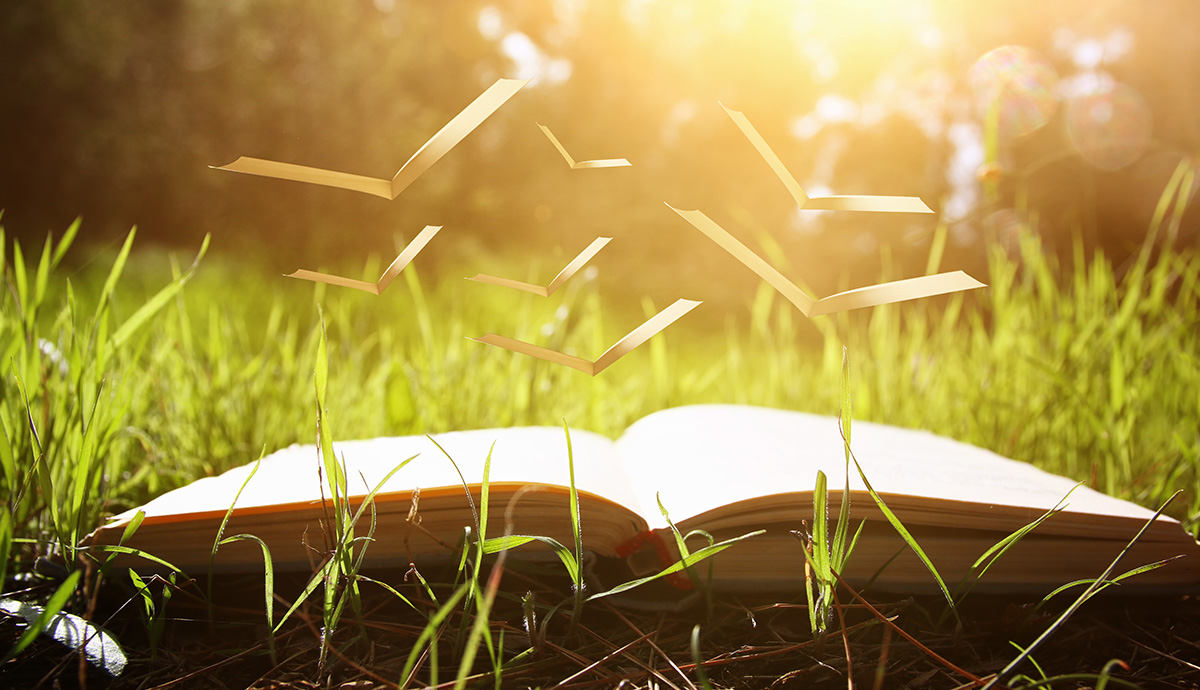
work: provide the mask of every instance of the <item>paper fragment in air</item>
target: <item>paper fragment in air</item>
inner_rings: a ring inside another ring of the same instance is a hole
[[[566,149],[546,126],[538,124],[538,126],[566,161],[571,169],[588,169],[632,166],[630,162],[624,158],[616,159],[600,159],[580,161],[576,162]]]
[[[406,246],[382,275],[378,282],[374,283],[316,272],[305,269],[300,269],[285,276],[359,290],[379,296],[437,233],[443,226],[426,226],[413,241]]]
[[[346,189],[373,195],[392,200],[521,89],[529,80],[499,79],[430,138],[408,159],[391,180],[382,179],[244,156],[225,166],[209,166],[217,169]]]
[[[815,316],[977,288],[987,286],[962,271],[948,272],[868,286],[839,293],[817,300],[807,294],[777,270],[699,210],[685,211],[668,206],[674,211],[774,288],[806,316]]]
[[[550,349],[490,333],[480,338],[468,338],[473,340],[576,369],[594,377],[622,357],[641,345],[700,304],[700,301],[679,299],[620,339],[594,362],[583,358],[558,352]]]
[[[515,289],[533,293],[543,297],[548,297],[572,277],[613,238],[600,237],[595,240],[578,255],[552,279],[548,286],[542,286],[481,273],[466,279]]]
[[[818,197],[810,197],[801,187],[794,177],[742,112],[729,109],[722,104],[723,108],[785,186],[801,210],[843,210],[852,211],[932,213],[931,209],[918,197],[861,195],[845,195]]]

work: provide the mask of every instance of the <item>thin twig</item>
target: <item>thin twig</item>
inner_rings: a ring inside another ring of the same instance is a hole
[[[679,690],[675,685],[668,680],[665,676],[645,662],[633,656],[627,656],[632,662],[660,680],[662,682],[675,690]],[[611,641],[595,632],[585,626],[581,626],[581,629],[611,648],[615,648],[615,646]],[[649,633],[643,633],[630,623],[632,628],[641,635],[640,639],[647,638],[657,631],[652,631]]]
[[[553,687],[559,688],[564,686],[580,676],[598,667],[607,661],[621,654],[634,645],[648,638],[651,633],[645,633],[640,637],[634,639],[617,649],[612,651],[606,655],[591,664],[560,681]]]
[[[930,656],[946,667],[958,673],[967,678],[976,685],[981,685],[986,681],[957,666],[917,640],[891,620],[886,617],[858,593],[836,571],[830,570],[838,582],[842,585],[858,600],[862,602],[878,619],[884,622],[911,643],[918,647],[922,652]]]

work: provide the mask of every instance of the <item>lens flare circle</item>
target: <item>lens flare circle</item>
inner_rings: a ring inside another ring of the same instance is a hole
[[[1000,47],[986,53],[977,60],[968,73],[968,82],[984,122],[994,121],[999,135],[1006,138],[1018,137],[1028,134],[1045,125],[1055,113],[1058,103],[1054,88],[1059,78],[1055,70],[1044,57],[1027,47],[1011,45]]]
[[[1132,87],[1119,83],[1103,90],[1074,97],[1067,100],[1065,124],[1069,141],[1082,158],[1094,167],[1107,171],[1117,170],[1137,160],[1148,149],[1152,134],[1152,114],[1141,95]]]

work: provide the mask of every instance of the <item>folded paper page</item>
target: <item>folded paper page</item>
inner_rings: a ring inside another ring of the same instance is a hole
[[[243,156],[227,166],[210,166],[218,169],[334,187],[365,193],[392,200],[521,89],[529,80],[500,79],[459,113],[421,147],[400,169],[390,181],[382,179]]]
[[[554,293],[558,288],[572,277],[613,238],[600,237],[595,240],[558,273],[548,286],[541,286],[514,280],[487,275],[482,273],[467,279],[534,293],[543,297],[547,297]]]
[[[809,317],[977,288],[986,286],[964,272],[956,271],[891,282],[850,290],[817,300],[808,295],[778,271],[699,210],[684,211],[668,206],[674,211],[768,283],[800,310],[802,314]]]
[[[380,295],[438,232],[442,226],[426,226],[410,244],[403,250],[386,270],[376,284],[370,282],[330,275],[302,269],[285,276],[360,290],[371,294]]]
[[[520,341],[490,333],[480,338],[468,338],[473,340],[573,368],[592,376],[595,376],[619,359],[641,345],[675,321],[699,305],[700,301],[678,299],[672,304],[636,328],[603,353],[595,362],[577,356],[569,355]]]
[[[630,162],[624,158],[616,159],[605,159],[589,160],[576,162],[549,129],[545,125],[538,124],[538,126],[567,162],[571,169],[582,169],[599,168],[622,167],[631,166]]]
[[[799,207],[804,210],[845,210],[852,211],[932,213],[931,209],[917,197],[860,195],[846,195],[819,197],[809,197],[778,157],[741,111],[730,110],[722,104],[723,108],[785,186]]]

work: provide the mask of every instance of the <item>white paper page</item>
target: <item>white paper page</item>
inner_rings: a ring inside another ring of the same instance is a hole
[[[480,484],[488,452],[495,441],[490,470],[490,482],[533,482],[569,487],[568,457],[564,430],[557,427],[515,427],[434,434],[433,438],[448,452],[469,484]],[[420,456],[394,474],[380,492],[462,486],[460,477],[447,457],[425,435],[335,442],[334,451],[347,462],[350,495],[365,495],[399,463],[414,454]],[[239,508],[318,500],[323,496],[318,476],[319,459],[315,445],[294,445],[267,456],[236,502]],[[637,502],[632,488],[617,466],[613,444],[607,437],[585,431],[570,430],[577,488],[627,506]],[[147,517],[227,510],[252,468],[253,462],[217,476],[203,479],[160,496],[142,507]],[[324,497],[330,497],[327,478],[324,483]],[[131,517],[133,510],[114,519]]]
[[[760,496],[813,490],[817,470],[825,471],[830,489],[842,489],[845,475],[845,456],[836,418],[775,409],[735,405],[698,405],[669,409],[649,415],[631,426],[615,445],[638,495],[638,509],[652,526],[665,526],[654,497],[657,491],[675,523],[729,503]],[[852,424],[852,450],[877,492],[1050,510],[1075,486],[1075,482],[980,448],[925,432],[857,421]],[[1071,494],[1066,510],[1148,519],[1154,512],[1081,486]],[[866,490],[853,465],[850,469],[851,490]]]

